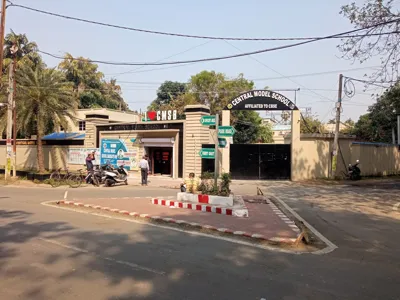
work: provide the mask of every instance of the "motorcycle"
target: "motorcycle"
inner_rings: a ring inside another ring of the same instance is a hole
[[[97,165],[92,171],[88,171],[88,173],[86,177],[85,178],[86,183],[91,184],[92,184],[98,187],[100,184],[104,183],[105,177],[102,169]]]
[[[360,160],[356,160],[356,164],[352,165],[353,164],[349,164],[348,171],[348,175],[347,175],[349,179],[353,180],[357,180],[361,179],[361,171],[359,167],[358,166],[360,162],[358,161]]]
[[[103,175],[104,183],[106,187],[110,187],[116,184],[123,183],[125,183],[125,185],[128,185],[128,177],[129,175],[123,165],[119,166],[120,167],[116,170],[110,165],[105,165],[103,169]]]

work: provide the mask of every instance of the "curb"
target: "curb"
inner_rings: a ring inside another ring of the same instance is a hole
[[[269,205],[275,214],[284,222],[295,232],[300,235],[302,231],[300,229],[296,224],[296,223],[288,218],[286,214],[283,213],[281,209],[276,206],[272,201],[268,202],[267,205]]]
[[[232,216],[233,214],[233,210],[229,208],[224,208],[207,205],[196,204],[179,202],[180,201],[175,201],[160,199],[154,198],[151,200],[152,204],[171,207],[180,208],[190,209],[205,212],[215,213],[224,215],[228,215]]]
[[[195,203],[206,204],[210,204],[224,206],[233,206],[233,197],[229,197],[201,194],[194,194],[183,192],[179,192],[177,195],[177,200],[180,201],[189,201]]]
[[[102,207],[97,205],[89,204],[84,204],[79,202],[60,200],[55,203],[59,205],[61,204],[80,207],[83,208],[88,208],[106,211],[113,213],[125,215],[152,221],[157,222],[172,223],[178,225],[184,225],[190,227],[193,229],[200,229],[226,234],[231,236],[242,237],[250,238],[257,241],[265,241],[275,245],[279,244],[292,245],[296,245],[299,241],[300,235],[296,238],[284,238],[278,237],[266,238],[259,234],[255,234],[249,233],[242,231],[233,231],[229,229],[225,228],[217,228],[213,226],[189,222],[182,220],[178,220],[170,218],[163,218],[159,216],[152,216],[148,214],[141,214],[137,212],[129,212],[125,210],[114,209],[109,207]]]

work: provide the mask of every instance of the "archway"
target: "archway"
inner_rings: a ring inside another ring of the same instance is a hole
[[[243,154],[241,156],[244,165],[249,164],[249,169],[241,169],[239,172],[243,173],[243,179],[253,179],[255,175],[251,178],[247,176],[258,171],[258,179],[273,179],[268,175],[262,174],[266,164],[268,165],[268,157],[272,157],[268,166],[272,166],[273,157],[283,160],[289,160],[282,166],[288,166],[285,172],[289,172],[286,177],[278,174],[276,179],[288,179],[295,180],[297,170],[295,165],[294,154],[299,146],[300,136],[300,113],[298,107],[290,100],[285,96],[279,93],[269,90],[252,90],[243,93],[232,99],[222,111],[222,126],[230,126],[230,117],[231,111],[240,110],[267,111],[290,111],[292,116],[291,121],[291,143],[288,145],[250,145],[241,147],[234,145],[232,146],[233,150]],[[231,172],[231,144],[226,147],[221,149],[221,157],[220,166],[223,172]],[[247,150],[249,152],[247,160],[243,160]],[[276,172],[270,168],[268,172]],[[241,161],[235,157],[235,162]],[[275,162],[276,169],[280,168]],[[237,175],[232,177],[235,178],[239,179]]]

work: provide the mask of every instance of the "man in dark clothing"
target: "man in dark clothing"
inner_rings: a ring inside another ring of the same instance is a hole
[[[90,152],[86,158],[86,165],[88,172],[92,173],[93,176],[93,170],[94,168],[93,164],[93,160],[95,160],[95,152],[92,152],[91,154]],[[91,176],[87,177],[88,178]]]
[[[86,158],[86,163],[87,169],[88,171],[92,171],[94,166],[93,165],[93,160],[95,160],[95,156],[93,151],[91,154],[90,152]]]

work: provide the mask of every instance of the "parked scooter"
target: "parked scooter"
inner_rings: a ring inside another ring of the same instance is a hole
[[[358,166],[360,162],[358,161],[360,160],[356,160],[356,164],[352,165],[353,164],[349,164],[348,171],[348,178],[352,180],[360,180],[361,178],[361,171],[359,167]]]
[[[104,169],[103,174],[104,183],[106,187],[110,187],[116,184],[123,183],[128,184],[128,177],[129,175],[123,165],[119,166],[120,167],[116,170],[110,165],[106,165]]]

